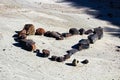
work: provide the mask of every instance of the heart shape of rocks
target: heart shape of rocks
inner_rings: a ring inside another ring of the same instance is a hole
[[[58,32],[54,31],[46,31],[42,28],[39,28],[35,30],[35,28],[33,24],[25,24],[24,28],[20,31],[18,33],[15,39],[15,40],[20,43],[19,44],[23,45],[21,47],[26,50],[29,51],[35,51],[33,52],[37,53],[38,56],[42,57],[46,57],[50,56],[50,51],[46,49],[43,49],[41,53],[39,49],[36,49],[36,46],[34,41],[30,39],[26,39],[27,37],[27,35],[43,35],[47,37],[51,37],[56,39],[57,40],[64,40],[64,38],[70,37],[74,35],[84,35],[82,34],[88,35],[88,39],[81,39],[78,44],[75,45],[75,49],[68,50],[67,52],[68,53],[63,56],[59,56],[61,57],[55,56],[56,55],[51,56],[50,60],[60,62],[62,62],[68,59],[75,53],[83,49],[88,49],[90,44],[92,44],[96,42],[94,41],[100,40],[103,36],[103,28],[99,27],[92,29],[90,29],[86,31],[84,30],[86,29],[82,28],[78,30],[75,28],[70,28],[68,33],[62,33],[62,34]],[[79,62],[77,60],[73,60],[73,64],[75,65]],[[85,62],[89,62],[87,61],[82,61]]]

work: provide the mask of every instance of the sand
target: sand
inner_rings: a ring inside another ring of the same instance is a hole
[[[47,31],[57,31],[61,33],[66,32],[68,32],[70,28],[74,27],[78,29],[83,28],[88,29],[92,29],[99,26],[103,27],[104,29],[109,28],[115,28],[118,32],[119,28],[119,27],[111,24],[110,22],[98,19],[86,13],[85,10],[90,8],[76,8],[69,5],[69,3],[57,3],[54,1],[59,1],[57,0],[0,0],[0,80],[120,80],[120,52],[116,51],[117,47],[115,46],[120,46],[120,38],[112,35],[110,34],[112,33],[105,30],[104,33],[104,37],[93,44],[91,44],[89,49],[80,51],[75,54],[69,59],[62,63],[51,61],[47,58],[44,58],[36,56],[36,53],[30,52],[23,49],[22,49],[16,45],[17,41],[14,41],[13,35],[17,33],[14,32],[23,29],[24,25],[28,23],[33,24],[34,24],[35,28],[43,28]],[[66,52],[66,51],[71,49],[71,45],[72,46],[77,43],[82,39],[86,39],[87,37],[86,35],[80,36],[82,35],[77,35],[58,41],[53,38],[50,38],[42,36],[38,36],[32,35],[34,36],[28,36],[29,39],[33,39],[36,43],[37,48],[41,51],[43,50],[41,49],[46,49],[50,50],[51,55],[62,56],[67,53]],[[87,59],[89,60],[89,63],[85,65],[79,63],[77,67],[69,66],[65,64],[67,63],[71,63],[74,58],[79,60],[80,61]]]

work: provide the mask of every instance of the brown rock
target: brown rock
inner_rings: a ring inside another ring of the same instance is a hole
[[[57,60],[57,56],[53,56],[50,58],[52,61],[56,61]]]
[[[94,30],[90,29],[86,31],[85,32],[86,35],[93,33],[93,31]]]
[[[62,62],[65,61],[64,57],[57,57],[56,61],[58,62]]]
[[[36,50],[36,46],[34,41],[30,39],[23,39],[19,42],[22,44],[23,48],[29,51],[35,51]]]
[[[69,29],[69,33],[71,33],[73,35],[78,35],[79,33],[79,31],[75,28],[71,28]]]
[[[22,29],[25,30],[26,30],[26,34],[29,35],[34,35],[35,33],[35,28],[33,24],[25,24],[24,28]]]
[[[50,55],[50,51],[45,49],[43,49],[42,52],[43,57],[48,57]]]
[[[39,28],[37,29],[35,34],[38,35],[44,35],[45,34],[45,30],[43,28]]]

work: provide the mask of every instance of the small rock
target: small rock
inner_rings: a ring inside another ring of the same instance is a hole
[[[72,62],[73,67],[74,66],[78,66],[76,65],[80,62],[78,60],[74,59]]]
[[[4,52],[6,49],[3,49]]]
[[[103,36],[103,28],[99,27],[98,28],[94,28],[94,34],[97,34],[98,35],[98,39],[101,39]]]
[[[57,56],[53,56],[50,58],[52,61],[56,61],[57,60]]]
[[[43,57],[48,57],[50,55],[50,51],[45,49],[43,49],[42,52]]]
[[[94,30],[90,29],[86,31],[85,32],[86,35],[93,33],[93,31]]]
[[[65,37],[69,37],[73,35],[69,33],[68,33],[63,33],[62,36]]]
[[[56,61],[58,62],[62,62],[65,61],[64,57],[57,57]]]
[[[78,35],[79,33],[79,31],[75,28],[71,28],[69,29],[69,33],[71,33],[73,35]]]
[[[64,58],[65,60],[70,58],[72,56],[70,54],[66,54],[65,56],[64,54]]]
[[[80,62],[83,64],[88,64],[90,62],[86,59]]]
[[[43,28],[39,28],[37,29],[35,34],[38,35],[44,35],[45,34],[45,30]]]
[[[78,46],[78,50],[87,49],[90,47],[90,41],[87,39],[83,39],[79,41]]]
[[[91,44],[92,42],[92,44],[95,43],[96,40],[98,40],[98,35],[96,34],[92,34],[88,36],[88,38]]]
[[[80,35],[83,35],[85,33],[85,29],[82,28],[80,29],[79,30]]]

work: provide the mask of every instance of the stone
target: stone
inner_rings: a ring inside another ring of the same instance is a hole
[[[78,60],[74,59],[72,62],[72,66],[77,66],[79,62]]]
[[[52,32],[48,31],[43,35],[47,37],[52,37],[51,33]]]
[[[35,51],[36,50],[36,46],[34,41],[30,39],[23,39],[19,42],[22,44],[23,48],[29,51]]]
[[[79,29],[79,34],[82,35],[85,33],[85,29],[84,28],[80,28],[82,29]]]
[[[72,50],[69,50],[66,52],[70,54],[68,55],[71,55],[79,51],[76,49],[70,49]]]
[[[98,28],[94,28],[94,34],[97,34],[98,35],[98,39],[101,39],[103,36],[103,28],[99,27]]]
[[[88,36],[88,38],[91,44],[92,42],[92,44],[95,43],[98,39],[98,35],[96,34],[92,34]]]
[[[65,56],[64,54],[64,58],[65,60],[70,58],[72,56],[70,54],[66,54]]]
[[[45,49],[43,49],[42,52],[43,57],[48,57],[50,55],[50,51]]]
[[[69,37],[73,35],[69,33],[68,33],[63,33],[62,36],[65,37]]]
[[[90,62],[86,59],[80,62],[83,64],[88,64]]]
[[[70,28],[69,31],[70,34],[74,35],[78,35],[79,33],[79,31],[75,28]]]
[[[29,35],[34,35],[35,33],[35,28],[33,24],[25,24],[24,28],[22,29],[25,30],[26,30],[26,34]]]
[[[35,35],[44,35],[45,34],[45,30],[42,28],[38,28],[36,31]]]
[[[56,61],[57,60],[57,56],[53,56],[50,58],[52,61]]]
[[[87,49],[89,48],[90,43],[88,39],[83,39],[79,41],[78,46],[78,50]]]
[[[93,31],[94,30],[90,29],[84,32],[86,33],[83,33],[87,35],[93,33]]]
[[[65,61],[64,57],[57,57],[56,61],[58,62],[62,62]]]

